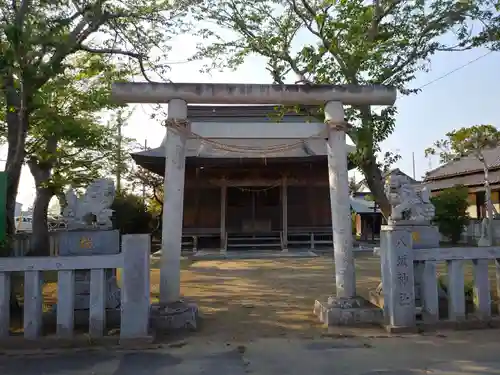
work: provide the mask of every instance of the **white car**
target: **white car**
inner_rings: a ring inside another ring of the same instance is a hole
[[[17,232],[32,232],[32,217],[30,216],[17,216],[19,217],[15,217],[15,221],[16,229]]]

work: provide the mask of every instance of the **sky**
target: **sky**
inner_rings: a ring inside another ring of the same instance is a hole
[[[488,51],[480,49],[470,51],[453,53],[442,53],[433,57],[430,72],[420,73],[411,87],[420,87],[425,86],[418,95],[398,97],[396,104],[398,111],[395,131],[381,146],[383,152],[388,151],[399,153],[403,158],[395,166],[413,177],[412,154],[415,160],[415,176],[418,180],[429,170],[438,166],[438,160],[429,160],[424,157],[424,149],[432,145],[434,141],[443,137],[446,132],[465,126],[484,124],[500,125],[500,52],[491,53],[482,58]],[[190,36],[180,36],[174,40],[169,78],[175,82],[230,83],[272,83],[263,59],[257,56],[248,57],[244,64],[235,71],[200,73],[201,63],[184,61],[196,51],[197,40]],[[147,141],[148,147],[159,147],[165,131],[159,123],[149,118],[151,107],[147,105],[134,105],[134,112],[124,130],[126,136],[132,137],[142,144]],[[34,183],[29,171],[26,167],[22,174],[19,191],[18,201],[22,203],[25,209],[32,204],[34,197]],[[0,159],[5,159],[6,149],[0,149]],[[355,173],[358,179],[362,178],[361,174]],[[453,72],[467,63],[465,67]]]

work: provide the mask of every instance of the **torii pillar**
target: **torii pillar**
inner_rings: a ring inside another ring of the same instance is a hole
[[[161,306],[171,306],[169,314],[182,309],[180,290],[180,269],[186,142],[187,133],[173,123],[187,125],[187,104],[232,104],[311,105],[325,106],[325,122],[326,126],[331,209],[334,244],[336,295],[329,298],[326,303],[316,301],[314,310],[323,322],[329,325],[351,323],[352,318],[359,322],[359,317],[363,315],[363,303],[356,295],[356,287],[349,199],[346,138],[347,125],[344,121],[343,105],[393,105],[396,99],[396,92],[395,88],[379,85],[366,86],[348,85],[268,85],[246,84],[158,83],[114,83],[112,89],[112,98],[119,103],[169,103],[165,144],[165,181],[164,190],[165,198],[163,214],[160,301]],[[280,138],[298,138],[292,134],[281,134]],[[219,134],[212,134],[212,138],[228,138]],[[229,138],[238,138],[236,125],[233,135]],[[313,129],[315,124],[303,124]],[[315,130],[311,130],[311,137]]]

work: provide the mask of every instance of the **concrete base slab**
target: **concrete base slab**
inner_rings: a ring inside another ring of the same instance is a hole
[[[22,336],[12,336],[0,339],[0,354],[4,354],[5,350],[10,353],[16,352],[20,355],[28,355],[33,354],[38,355],[43,354],[59,353],[65,350],[69,350],[73,353],[80,350],[105,348],[142,350],[147,349],[154,349],[158,347],[154,342],[154,338],[150,336],[122,339],[117,335],[98,337],[91,337],[86,334],[84,335],[80,334],[69,338],[62,338],[55,336],[45,336],[38,339],[27,340]]]
[[[492,316],[483,317],[473,312],[473,305],[469,306],[466,303],[466,319],[462,321],[451,321],[447,319],[447,302],[446,298],[440,298],[439,303],[440,321],[428,321],[422,314],[422,307],[416,307],[416,312],[417,322],[415,327],[402,327],[392,326],[385,321],[383,326],[386,331],[390,333],[405,333],[426,332],[443,329],[466,330],[492,328],[500,328],[500,317],[496,315]],[[375,290],[371,290],[369,293],[371,303],[383,309],[384,305],[384,298],[380,287]]]
[[[151,306],[151,328],[156,332],[165,332],[176,331],[184,329],[191,330],[197,330],[199,325],[199,311],[197,305],[193,303],[189,303],[183,300],[165,305],[159,304],[155,304]]]
[[[423,336],[389,337],[385,335],[343,337],[339,339],[325,338],[310,339],[298,338],[264,338],[241,342],[229,342],[225,340],[209,340],[205,337],[197,337],[182,345],[165,345],[154,350],[78,350],[72,349],[42,352],[36,348],[27,354],[14,351],[1,351],[0,366],[2,375],[33,375],[48,374],[87,375],[91,374],[108,375],[138,375],[161,374],[190,375],[218,375],[222,374],[241,375],[274,375],[278,374],[299,375],[310,373],[316,375],[417,375],[433,374],[438,375],[491,375],[500,373],[498,331],[491,330],[480,334],[467,332],[450,332]]]
[[[327,301],[323,302],[316,300],[313,312],[325,326],[337,326],[341,325],[346,326],[353,326],[365,324],[379,324],[383,323],[383,311],[379,308],[368,301],[361,297],[347,298],[329,297]]]

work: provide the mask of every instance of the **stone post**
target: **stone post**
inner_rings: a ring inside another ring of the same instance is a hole
[[[487,240],[488,246],[493,246],[494,242],[493,219],[493,214],[494,208],[492,200],[491,188],[489,180],[489,169],[485,164],[484,169],[484,177],[485,195],[488,224],[487,227],[488,235]]]
[[[166,135],[164,144],[165,152],[165,169],[162,235],[162,248],[160,282],[160,304],[164,305],[180,301],[180,269],[183,215],[186,146],[187,135],[182,131],[188,126],[187,119],[187,104],[184,100],[174,99],[168,103],[168,117],[166,123]]]
[[[398,225],[398,223],[389,225],[383,227],[381,233],[381,247],[380,251],[382,268],[382,284],[384,296],[384,318],[386,323],[390,329],[407,329],[412,330],[416,328],[416,312],[414,286],[414,273],[413,260],[412,237],[411,229],[404,225]]]
[[[135,234],[122,236],[122,250],[124,258],[122,283],[123,293],[121,315],[121,322],[120,339],[135,338],[144,338],[148,337],[150,306],[150,267],[151,239],[149,234]]]
[[[344,112],[342,102],[326,102],[325,109],[325,122],[327,126],[328,136],[327,149],[330,195],[334,251],[336,286],[336,296],[339,298],[354,298],[356,295],[356,286],[351,225],[351,217],[348,180],[347,149],[346,144],[346,131],[348,126],[344,120]]]
[[[226,245],[226,241],[227,231],[226,226],[227,204],[227,184],[225,180],[221,188],[221,206],[220,211],[221,209],[220,226],[220,252],[223,253],[227,252]]]
[[[282,247],[283,245],[282,251],[288,251],[288,183],[287,178],[285,175],[282,179],[281,195],[282,215],[282,242],[283,240]]]

